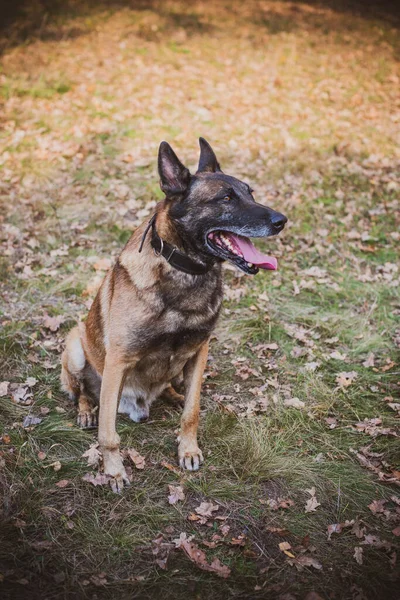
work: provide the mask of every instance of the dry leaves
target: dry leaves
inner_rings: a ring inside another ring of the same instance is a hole
[[[190,560],[200,568],[200,569],[214,573],[220,577],[227,578],[230,576],[231,570],[227,566],[222,564],[218,558],[216,558],[210,563],[207,562],[206,554],[192,541],[193,537],[187,537],[186,533],[181,533],[179,538],[174,541],[176,548],[183,550]]]
[[[363,564],[363,549],[360,547],[355,547],[354,550],[354,554],[353,556],[358,564],[361,565]]]
[[[130,448],[128,449],[124,449],[122,453],[124,457],[129,457],[137,469],[142,470],[145,468],[145,458],[138,453],[134,448]]]
[[[317,507],[321,505],[318,501],[316,497],[316,492],[315,487],[313,487],[304,491],[310,494],[311,498],[306,502],[305,508],[305,512],[307,513],[316,511]]]
[[[55,316],[56,317],[51,317],[46,313],[43,318],[43,326],[53,332],[57,332],[61,325],[65,320],[65,317],[61,315]]]
[[[346,388],[350,386],[357,378],[358,374],[354,371],[350,371],[352,372],[342,372],[338,373],[336,377],[336,381],[339,387],[342,388]]]
[[[305,407],[305,403],[297,398],[291,398],[289,399],[285,399],[284,401],[284,405],[287,407],[291,407],[299,409],[301,409]]]
[[[291,558],[295,558],[295,555],[291,552],[290,551],[292,547],[290,543],[286,542],[282,542],[278,544],[280,550],[286,555]]]
[[[92,444],[91,445],[87,451],[82,455],[82,458],[87,458],[87,462],[88,466],[92,466],[97,467],[99,464],[101,457],[101,453],[98,449],[99,445],[98,442],[96,442]]]
[[[213,505],[212,502],[202,502],[195,510],[195,512],[199,515],[203,517],[212,517],[214,512],[218,511],[219,510],[219,506],[217,505]]]
[[[261,499],[258,501],[262,504],[265,504],[272,510],[276,511],[280,509],[287,509],[292,506],[294,506],[294,501],[290,499],[276,498],[278,499],[271,499],[265,500]]]
[[[6,381],[2,381],[4,382],[0,382],[0,397],[8,396],[7,395],[10,382]]]
[[[302,555],[298,557],[287,561],[289,565],[296,566],[297,570],[302,571],[306,567],[312,567],[318,570],[322,570],[322,564],[318,560],[311,556],[307,555]]]
[[[170,485],[168,486],[169,490],[170,494],[169,493],[168,500],[169,504],[173,505],[177,503],[178,501],[182,501],[185,499],[185,495],[182,486],[178,486]]]
[[[82,480],[90,483],[95,486],[99,486],[106,485],[110,482],[111,477],[108,475],[99,472],[95,474],[92,472],[90,472],[85,474],[82,478]]]

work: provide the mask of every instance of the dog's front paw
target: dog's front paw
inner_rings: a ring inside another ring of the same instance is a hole
[[[104,473],[110,476],[110,486],[115,493],[119,493],[123,490],[124,486],[130,486],[130,481],[123,465],[122,459],[119,450],[103,450],[103,459]]]
[[[178,451],[179,461],[180,467],[191,471],[195,471],[199,469],[200,466],[203,462],[203,456],[202,452],[199,448],[196,443],[186,443],[182,439],[179,444]]]

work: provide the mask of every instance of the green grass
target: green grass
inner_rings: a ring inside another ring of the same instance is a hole
[[[142,7],[86,2],[54,3],[45,19],[36,4],[10,29],[1,66],[0,97],[4,119],[0,140],[2,230],[1,235],[0,380],[23,385],[28,377],[35,377],[32,406],[21,406],[8,395],[0,399],[0,484],[2,488],[0,589],[5,598],[201,598],[305,598],[312,591],[325,598],[353,600],[358,595],[378,600],[394,597],[397,584],[394,562],[397,486],[385,483],[358,462],[355,452],[380,453],[380,471],[399,470],[398,437],[381,434],[396,428],[399,419],[387,402],[397,402],[399,387],[398,365],[399,265],[399,155],[395,137],[399,39],[395,22],[368,11],[363,16],[298,2],[227,3],[222,0],[203,6],[168,2],[159,7],[145,2]],[[86,316],[91,297],[84,294],[96,274],[93,257],[115,257],[139,222],[145,220],[161,197],[156,169],[157,147],[163,138],[171,142],[183,161],[195,170],[198,135],[206,136],[215,148],[223,169],[253,185],[256,199],[289,215],[289,226],[278,239],[258,243],[261,250],[278,256],[279,272],[260,272],[254,279],[226,271],[227,300],[210,351],[209,377],[204,381],[199,439],[206,460],[198,474],[184,473],[164,465],[176,466],[176,432],[181,411],[161,401],[153,407],[149,424],[138,426],[122,416],[117,420],[122,447],[134,447],[146,458],[146,469],[134,470],[132,486],[118,497],[107,487],[94,487],[81,479],[90,469],[81,456],[96,438],[96,432],[84,432],[75,427],[76,407],[60,392],[59,357],[65,335],[75,321]],[[161,533],[169,544],[183,532],[192,535],[210,563],[215,557],[233,570],[227,581],[199,569],[180,551],[171,551],[165,571],[157,564],[153,540]],[[188,519],[202,501],[213,501],[231,532],[213,548],[209,545],[222,522],[211,518],[209,527]],[[327,540],[327,526],[353,519],[392,548],[367,544],[349,528]],[[296,556],[314,557],[323,567],[298,570],[278,547],[287,540]],[[375,437],[355,429],[356,422],[380,417],[383,430]],[[168,503],[168,485],[183,485],[186,499],[173,506]],[[44,314],[66,317],[58,332],[52,332],[43,325]],[[234,363],[239,357],[260,375],[243,380]],[[338,388],[337,373],[355,371],[358,376],[346,390]],[[320,505],[315,512],[304,512],[311,486]],[[379,499],[386,500],[387,514],[373,514],[368,505]],[[267,500],[292,499],[293,506],[273,511]],[[21,426],[26,415],[42,416],[42,422],[29,430]],[[296,397],[305,408],[288,408],[284,401]],[[261,353],[256,346],[275,342],[279,348]],[[363,548],[363,564],[355,562],[354,547]],[[362,365],[372,351],[374,368]],[[245,546],[230,543],[244,533]],[[335,350],[344,360],[330,356]],[[268,404],[262,412],[260,398]]]

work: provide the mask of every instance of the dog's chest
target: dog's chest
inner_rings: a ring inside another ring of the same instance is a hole
[[[222,302],[222,283],[220,277],[214,277],[209,281],[205,281],[203,287],[199,286],[195,287],[169,286],[160,291],[160,303],[157,313],[143,323],[134,323],[130,338],[130,352],[139,352],[142,357],[141,362],[145,359],[162,362],[164,365],[173,355],[173,359],[179,362],[194,354],[197,350],[209,337],[215,326],[220,310]]]

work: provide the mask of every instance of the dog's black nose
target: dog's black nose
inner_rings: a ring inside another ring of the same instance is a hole
[[[144,415],[140,417],[139,418],[139,422],[141,423],[147,421],[149,417],[149,415]]]
[[[276,232],[280,232],[284,227],[287,221],[287,217],[282,214],[278,212],[274,212],[274,213],[271,218],[271,223],[273,227]]]

